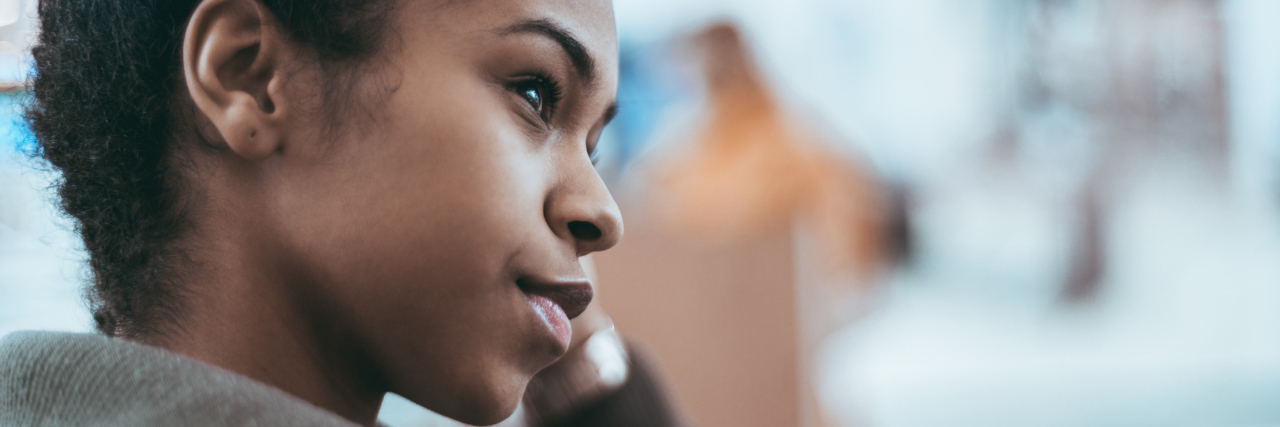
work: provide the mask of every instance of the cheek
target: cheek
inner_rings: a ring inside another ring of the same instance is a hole
[[[473,278],[494,274],[506,256],[533,230],[546,227],[542,209],[547,171],[499,98],[484,95],[492,90],[481,84],[432,86],[422,81],[407,81],[384,105],[385,117],[378,122],[377,132],[340,145],[340,149],[328,156],[330,164],[317,166],[325,171],[308,202],[321,205],[317,224],[309,230],[325,242],[309,242],[328,246],[336,242],[358,262],[376,264],[364,267],[335,265],[351,270],[372,268],[390,273],[403,268],[402,261],[411,257],[417,265],[437,264]]]
[[[539,170],[526,151],[508,146],[511,139],[478,122],[460,122],[450,115],[435,115],[404,123],[387,123],[385,137],[359,144],[372,148],[348,176],[341,194],[332,194],[331,199],[342,200],[344,214],[333,219],[333,252],[326,256],[335,270],[330,277],[341,278],[341,286],[354,292],[349,297],[388,301],[432,302],[431,307],[438,312],[469,310],[483,312],[495,309],[492,299],[508,297],[506,263],[539,226],[546,228],[541,211]],[[481,307],[464,307],[471,304],[489,304]]]
[[[459,404],[457,416],[511,413],[532,373],[540,366],[530,366],[528,340],[527,304],[506,264],[541,229],[547,228],[542,213],[542,170],[521,139],[501,133],[501,124],[477,123],[478,113],[464,119],[450,113],[411,123],[398,142],[410,147],[381,161],[385,181],[396,183],[380,190],[377,212],[388,217],[376,223],[386,224],[370,251],[379,251],[374,269],[386,275],[360,306],[383,353],[382,361],[397,390],[419,403],[436,403],[444,408]],[[425,393],[441,389],[454,391],[452,396],[433,396]]]
[[[501,412],[517,402],[526,382],[545,360],[529,355],[540,350],[530,348],[526,301],[507,265],[514,254],[549,231],[542,211],[549,174],[546,164],[503,108],[473,97],[465,97],[449,109],[395,104],[376,134],[339,144],[317,176],[305,180],[305,188],[294,188],[283,211],[298,212],[291,231],[302,268],[313,272],[327,302],[369,347],[369,351],[398,391],[421,404],[468,413]],[[429,395],[434,390],[453,390],[452,396]]]

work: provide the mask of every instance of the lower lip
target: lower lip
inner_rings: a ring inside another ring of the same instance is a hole
[[[566,314],[560,306],[550,299],[539,295],[530,295],[529,299],[531,306],[561,345],[561,349],[567,349],[570,343],[572,330],[569,320]]]

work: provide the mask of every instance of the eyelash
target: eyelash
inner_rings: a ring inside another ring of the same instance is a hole
[[[541,116],[543,120],[549,122],[552,115],[563,96],[562,86],[554,78],[547,74],[538,72],[513,83],[510,89],[523,99]],[[530,89],[537,91],[541,99],[541,107],[540,111],[526,95]]]

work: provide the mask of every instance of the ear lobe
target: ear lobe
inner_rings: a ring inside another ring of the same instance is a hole
[[[286,123],[287,103],[281,90],[282,75],[277,71],[286,57],[288,46],[268,23],[271,17],[256,0],[205,0],[198,6],[191,18],[184,36],[182,58],[185,81],[195,106],[208,118],[229,148],[244,159],[255,160],[264,159],[281,150],[287,135]]]
[[[240,99],[234,102],[228,116],[227,130],[219,129],[229,148],[241,156],[249,160],[260,160],[269,157],[282,148],[282,142],[275,127],[254,118],[263,115],[256,105],[244,105],[253,103]]]

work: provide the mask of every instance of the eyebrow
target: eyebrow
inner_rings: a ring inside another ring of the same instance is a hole
[[[557,42],[568,56],[576,72],[580,78],[587,86],[592,86],[597,78],[596,62],[579,41],[565,28],[547,19],[537,19],[518,22],[501,30],[501,34],[506,35],[518,33],[532,33],[546,36]]]

